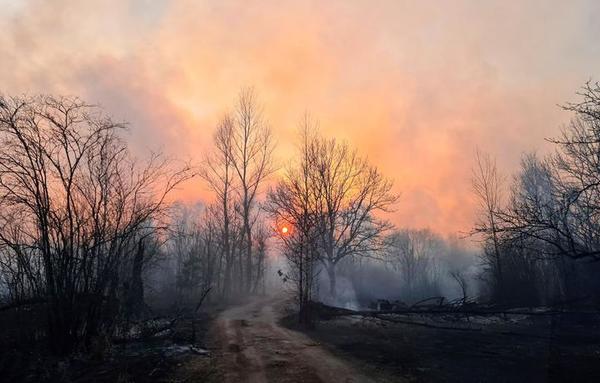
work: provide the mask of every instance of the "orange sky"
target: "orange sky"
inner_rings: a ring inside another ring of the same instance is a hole
[[[590,78],[597,78],[600,65],[600,6],[595,1],[483,1],[188,1],[110,0],[86,1],[0,0],[0,93],[52,93],[76,95],[105,107],[114,117],[131,122],[129,138],[137,152],[155,148],[186,159],[199,160],[208,147],[216,120],[234,101],[240,88],[254,85],[279,144],[278,161],[283,164],[291,157],[298,118],[307,110],[318,119],[325,135],[347,139],[392,179],[402,196],[392,220],[401,226],[428,227],[447,234],[470,229],[474,207],[469,180],[475,147],[495,155],[506,174],[515,170],[522,152],[532,150],[547,151],[543,138],[554,136],[568,118],[556,105],[573,99],[576,89]],[[192,181],[179,194],[190,201],[207,195],[201,184]]]

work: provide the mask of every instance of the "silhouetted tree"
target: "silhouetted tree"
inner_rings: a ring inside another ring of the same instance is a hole
[[[251,291],[253,284],[253,240],[252,231],[257,212],[256,199],[260,188],[266,179],[272,172],[272,154],[274,147],[270,129],[264,120],[253,89],[249,87],[240,93],[234,114],[234,126],[231,132],[231,158],[239,183],[238,193],[239,213],[241,217],[244,242],[245,258],[245,276],[239,276],[244,278],[246,291]]]
[[[301,209],[309,218],[305,220],[311,226],[303,230],[303,235],[315,236],[319,260],[329,275],[329,293],[335,300],[336,294],[336,265],[343,259],[353,256],[369,256],[384,248],[383,234],[392,227],[389,222],[378,217],[378,213],[387,212],[397,200],[397,196],[391,192],[392,182],[384,178],[375,167],[371,165],[347,145],[323,138],[314,132],[315,128],[307,115],[302,124],[302,159],[296,168],[290,168],[275,192],[270,194],[271,202],[282,204],[284,196],[289,193],[289,199],[286,204],[298,204],[287,209],[295,211]],[[303,195],[303,199],[293,194]]]
[[[234,261],[234,255],[232,241],[234,232],[232,225],[234,212],[233,207],[234,203],[233,196],[235,185],[235,173],[232,151],[234,122],[227,114],[221,121],[214,136],[214,152],[207,157],[201,175],[208,184],[216,197],[216,203],[212,210],[213,214],[217,218],[220,235],[220,239],[221,257],[224,262],[224,280],[221,293],[223,297],[229,297],[231,293],[232,283],[232,276]]]
[[[315,210],[317,202],[321,197],[319,189],[313,187],[311,176],[314,160],[311,150],[311,144],[315,138],[314,127],[309,117],[305,116],[300,126],[300,139],[299,152],[296,160],[287,168],[285,173],[276,185],[269,191],[266,209],[274,220],[276,227],[276,231],[283,245],[283,254],[288,261],[289,273],[285,275],[280,269],[279,273],[283,278],[284,282],[290,281],[295,284],[296,295],[299,306],[299,321],[307,326],[313,322],[310,310],[310,303],[313,297],[317,273],[317,263],[319,259],[318,248],[319,235],[318,231],[319,225]]]
[[[494,281],[497,287],[495,292],[502,292],[503,280],[503,271],[502,256],[500,251],[498,219],[497,216],[502,206],[502,184],[503,180],[498,172],[495,160],[488,155],[477,151],[476,154],[476,164],[473,169],[472,184],[474,192],[480,205],[479,218],[476,224],[475,231],[486,235],[485,241],[488,243],[484,248],[484,256],[491,266],[493,271]],[[496,297],[501,300],[501,296]]]
[[[138,234],[150,230],[165,217],[166,195],[177,185],[192,175],[188,166],[176,170],[159,155],[153,154],[146,163],[138,163],[130,156],[125,143],[117,134],[124,126],[114,122],[99,109],[73,98],[35,97],[31,98],[1,98],[0,107],[0,244],[2,272],[13,276],[15,292],[13,298],[38,297],[47,302],[47,329],[51,344],[59,353],[67,353],[82,341],[88,345],[91,338],[102,333],[111,333],[121,305],[122,266],[135,255]]]

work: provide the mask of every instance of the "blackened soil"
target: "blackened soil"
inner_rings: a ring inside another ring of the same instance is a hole
[[[29,347],[20,346],[3,349],[0,358],[0,381],[15,382],[73,382],[124,383],[171,382],[185,379],[186,366],[193,363],[195,367],[192,374],[201,381],[212,374],[211,361],[213,357],[212,353],[204,353],[204,344],[208,330],[215,314],[203,314],[191,319],[180,319],[172,329],[165,334],[140,341],[113,344],[101,359],[87,354],[73,355],[66,358],[57,358],[48,354],[40,344]]]
[[[315,340],[329,346],[332,351],[361,365],[366,372],[388,376],[390,381],[439,382],[600,382],[600,323],[598,314],[550,316],[548,317],[531,317],[515,321],[508,318],[473,326],[481,331],[463,331],[421,327],[356,317],[347,317],[318,322],[314,330],[303,330]],[[438,324],[452,327],[452,323],[443,322]]]

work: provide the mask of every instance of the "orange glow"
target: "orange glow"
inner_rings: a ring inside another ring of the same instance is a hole
[[[577,33],[593,12],[587,2],[565,2],[544,8],[544,17],[540,17],[537,2],[471,1],[442,2],[356,1],[268,1],[262,2],[224,1],[140,1],[94,0],[70,3],[67,10],[51,1],[0,1],[0,82],[4,95],[37,94],[75,95],[90,103],[102,105],[117,121],[129,121],[131,129],[126,136],[136,154],[144,155],[150,150],[164,151],[167,156],[200,164],[212,145],[212,134],[219,118],[232,106],[241,87],[254,86],[265,115],[277,141],[276,162],[283,169],[295,153],[298,121],[307,110],[316,118],[324,136],[346,140],[393,181],[401,198],[394,212],[385,217],[401,227],[427,227],[443,233],[461,234],[471,230],[476,205],[469,187],[475,147],[498,157],[498,166],[507,176],[518,167],[521,151],[545,150],[545,138],[557,136],[566,114],[555,106],[573,99],[573,91],[598,69],[600,59],[593,31]],[[206,185],[198,177],[180,187],[172,197],[190,203],[213,198]],[[294,226],[275,227],[279,234],[293,234]]]

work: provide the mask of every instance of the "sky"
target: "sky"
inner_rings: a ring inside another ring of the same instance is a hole
[[[280,1],[90,0],[86,1],[0,0],[0,93],[5,95],[40,94],[74,95],[101,106],[116,119],[130,122],[127,138],[137,154],[156,149],[178,158],[199,162],[210,148],[213,131],[219,118],[233,105],[241,88],[253,86],[278,144],[276,160],[282,166],[292,159],[299,119],[307,111],[318,120],[323,135],[347,141],[391,179],[402,198],[389,218],[399,226],[432,229],[448,235],[469,231],[477,211],[469,180],[477,148],[496,157],[500,170],[508,176],[516,170],[522,153],[532,151],[544,153],[552,149],[544,139],[556,136],[570,116],[557,106],[577,99],[576,90],[590,79],[600,80],[600,1],[349,1]],[[179,189],[177,197],[189,202],[210,197],[205,186],[194,180]]]

